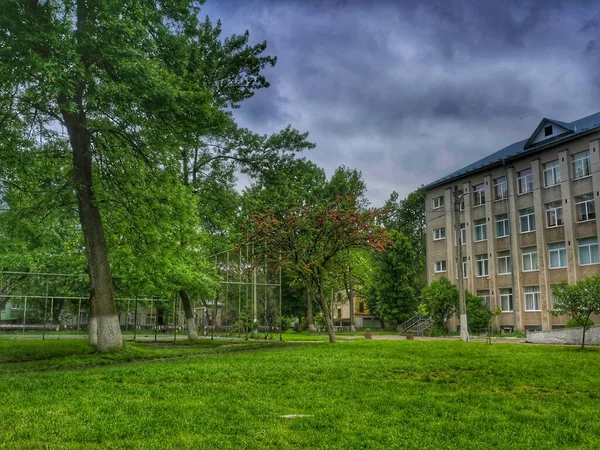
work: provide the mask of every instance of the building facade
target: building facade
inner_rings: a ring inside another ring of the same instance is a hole
[[[481,297],[493,311],[500,310],[500,314],[494,318],[496,327],[505,330],[547,330],[563,327],[569,318],[551,316],[552,302],[551,286],[563,280],[573,283],[579,279],[600,274],[600,260],[598,249],[600,203],[597,199],[600,193],[600,113],[569,123],[544,118],[529,139],[518,142],[426,186],[428,283],[443,276],[455,283],[458,277],[458,263],[463,265],[465,289]],[[457,330],[458,322],[453,320],[449,329]]]

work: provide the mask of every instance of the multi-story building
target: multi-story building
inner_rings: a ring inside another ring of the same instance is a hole
[[[506,330],[546,330],[563,327],[569,317],[553,317],[551,286],[563,280],[573,283],[579,279],[600,273],[600,259],[598,249],[600,202],[596,200],[600,193],[600,113],[569,123],[544,118],[529,138],[513,144],[426,186],[428,282],[444,276],[455,282],[458,277],[458,263],[462,264],[465,289],[483,298],[493,311],[500,309],[502,313],[495,318],[496,327]],[[458,328],[457,320],[450,324],[451,331]],[[454,224],[459,223],[459,233]]]

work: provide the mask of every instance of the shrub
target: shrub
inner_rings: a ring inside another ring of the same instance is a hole
[[[565,324],[565,328],[570,328],[581,327],[585,325],[585,326],[590,327],[594,325],[593,321],[591,319],[587,319],[587,322],[579,323],[575,318],[572,318]]]

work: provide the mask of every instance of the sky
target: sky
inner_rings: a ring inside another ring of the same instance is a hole
[[[543,117],[569,122],[600,111],[600,2],[568,0],[418,0],[207,0],[203,13],[223,24],[224,36],[249,30],[251,43],[268,41],[267,53],[278,57],[277,66],[264,71],[271,86],[258,92],[234,113],[239,125],[260,133],[275,133],[289,124],[301,131],[309,131],[311,140],[318,146],[305,155],[331,175],[340,164],[361,170],[368,188],[368,196],[373,206],[381,206],[394,190],[403,198],[423,184],[427,184],[519,140],[529,137]]]

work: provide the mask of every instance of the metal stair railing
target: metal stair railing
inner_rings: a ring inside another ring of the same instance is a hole
[[[419,314],[417,314],[403,323],[398,326],[398,332],[401,333],[405,332],[407,330],[411,329],[417,324],[422,321],[426,319],[426,317],[422,316]]]

